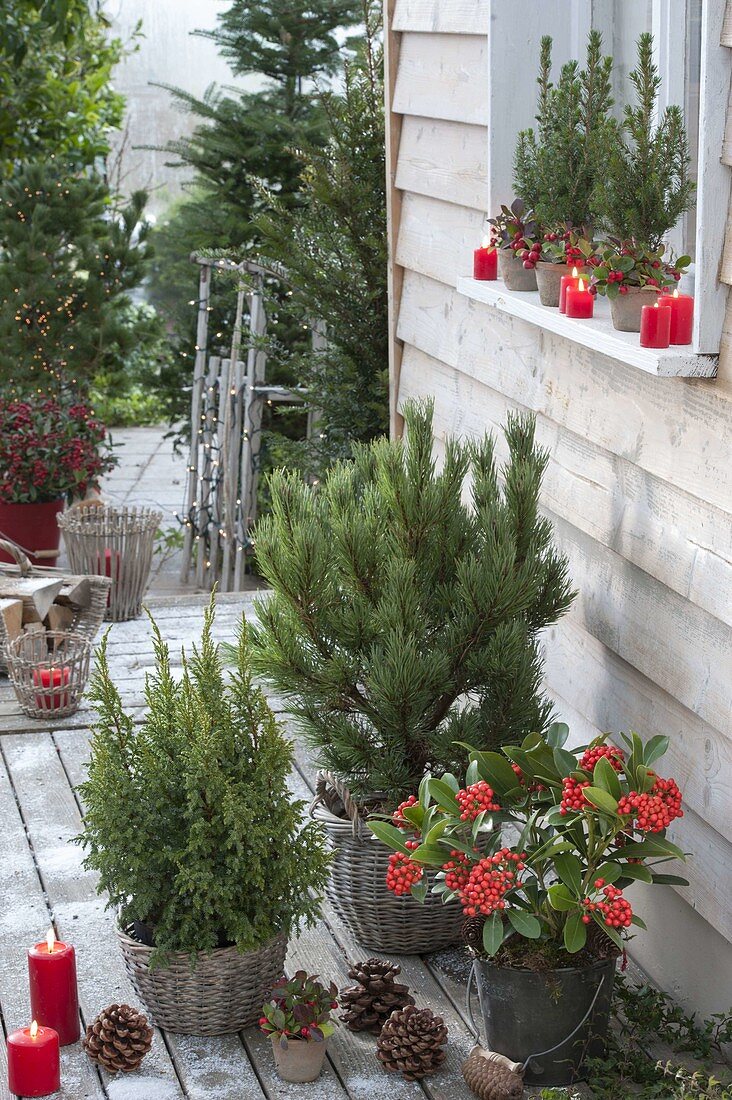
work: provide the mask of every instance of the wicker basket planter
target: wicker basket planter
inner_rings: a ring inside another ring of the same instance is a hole
[[[162,518],[161,512],[143,508],[116,508],[92,504],[84,504],[73,507],[58,517],[58,523],[64,533],[65,543],[72,569],[80,573],[91,573],[111,578],[112,582],[105,618],[112,621],[123,621],[139,617],[151,569],[155,534]]]
[[[129,980],[159,1026],[174,1033],[212,1036],[234,1033],[256,1022],[273,984],[283,975],[288,938],[282,933],[258,950],[242,954],[234,946],[215,949],[209,954],[201,953],[192,968],[190,955],[179,951],[168,956],[168,964],[150,969],[150,959],[154,949],[133,938],[131,931],[118,928],[117,932]]]
[[[347,819],[337,817],[328,810],[321,800],[327,783],[321,775],[318,785],[318,796],[311,808],[311,814],[324,828],[335,853],[326,890],[328,899],[344,923],[364,947],[388,953],[423,954],[436,951],[461,941],[461,930],[464,918],[458,902],[444,904],[439,896],[428,893],[423,903],[410,896],[397,897],[387,890],[385,882],[390,850],[373,836],[359,818]]]
[[[8,673],[21,707],[28,716],[39,719],[51,717],[60,718],[75,713],[79,706],[88,680],[91,650],[91,640],[86,636],[79,633],[42,631],[20,635],[6,644]]]

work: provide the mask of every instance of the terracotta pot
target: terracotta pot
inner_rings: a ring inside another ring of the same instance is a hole
[[[626,332],[640,332],[641,312],[643,305],[655,303],[657,295],[657,290],[638,287],[629,287],[627,294],[620,294],[610,302],[612,321],[615,329]]]
[[[294,1083],[302,1083],[314,1081],[319,1077],[325,1058],[328,1039],[320,1042],[289,1038],[286,1049],[280,1045],[279,1036],[272,1035],[271,1038],[275,1064],[278,1074],[282,1080]]]
[[[59,552],[60,532],[57,522],[57,516],[64,510],[64,499],[60,498],[56,500],[34,503],[12,503],[0,502],[0,536],[17,544],[27,553],[32,565],[54,565]],[[14,558],[0,549],[0,562],[14,562]],[[43,557],[36,556],[40,551],[44,552]]]
[[[541,302],[544,306],[559,307],[561,279],[563,275],[571,275],[572,268],[566,264],[554,264],[544,261],[540,261],[535,270],[537,284]]]
[[[510,290],[523,292],[536,291],[537,287],[536,268],[526,269],[523,265],[523,261],[517,259],[511,250],[499,249],[498,256],[499,272],[506,286]]]

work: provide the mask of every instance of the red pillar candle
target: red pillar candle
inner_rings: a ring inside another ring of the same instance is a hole
[[[592,318],[594,309],[594,297],[586,287],[581,276],[576,287],[567,287],[565,297],[565,312],[568,317],[583,319]]]
[[[498,275],[498,261],[496,248],[491,246],[488,237],[484,237],[482,246],[474,251],[474,279],[484,281],[492,281],[497,279]]]
[[[80,1035],[75,953],[74,947],[55,940],[52,928],[45,942],[39,943],[28,950],[28,962],[32,1015],[46,1027],[56,1029],[61,1046],[76,1042]]]
[[[60,1088],[60,1065],[59,1036],[52,1027],[40,1026],[34,1020],[30,1027],[15,1031],[7,1037],[8,1084],[10,1092],[20,1097],[40,1097],[57,1092]]]
[[[67,665],[59,667],[33,669],[33,684],[37,687],[51,689],[47,695],[37,694],[35,698],[36,706],[41,710],[54,710],[68,705],[68,694],[58,690],[68,684],[70,679],[70,669]]]
[[[572,268],[572,274],[562,276],[560,283],[560,290],[559,309],[561,313],[566,313],[566,292],[569,287],[577,288],[579,280],[577,266]]]
[[[661,308],[659,299],[652,305],[643,305],[641,311],[640,346],[650,348],[665,348],[669,347],[672,316],[670,309]]]
[[[691,295],[681,294],[676,288],[672,294],[662,295],[659,299],[660,305],[670,311],[670,344],[677,345],[684,345],[692,343],[694,306],[694,300]]]

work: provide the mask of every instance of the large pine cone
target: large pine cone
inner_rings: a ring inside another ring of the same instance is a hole
[[[466,945],[480,954],[484,953],[483,938],[483,929],[485,922],[485,917],[470,917],[465,920],[462,927],[462,936]]]
[[[437,1072],[447,1056],[444,1048],[447,1038],[447,1029],[441,1017],[434,1015],[430,1009],[419,1009],[411,1005],[394,1011],[384,1025],[377,1041],[377,1056],[387,1071],[401,1073],[406,1080],[417,1080]]]
[[[87,1028],[83,1046],[90,1059],[105,1068],[109,1073],[128,1072],[136,1069],[152,1046],[153,1029],[148,1025],[147,1017],[127,1004],[112,1004],[101,1012]]]
[[[462,1069],[463,1076],[469,1088],[480,1100],[519,1100],[523,1095],[523,1079],[520,1073],[497,1061],[492,1061],[480,1047],[475,1046]]]
[[[394,1010],[415,1004],[405,985],[394,982],[402,967],[374,958],[370,958],[362,962],[356,962],[347,974],[359,984],[347,987],[341,991],[340,999],[343,1010],[339,1017],[351,1031],[379,1031]]]

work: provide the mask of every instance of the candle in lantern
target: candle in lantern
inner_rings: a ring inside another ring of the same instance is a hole
[[[577,288],[579,280],[578,269],[574,265],[571,275],[565,275],[561,277],[560,286],[560,290],[559,309],[561,313],[566,313],[566,295],[568,287]]]
[[[662,295],[659,299],[660,305],[670,311],[671,318],[670,325],[670,345],[684,345],[692,343],[694,304],[692,295],[680,294],[676,288],[672,294]]]
[[[483,239],[482,246],[474,251],[474,279],[484,281],[489,281],[496,280],[498,276],[497,267],[498,261],[496,248],[491,246],[489,238],[486,235]]]
[[[658,299],[653,305],[643,305],[641,311],[640,346],[650,348],[667,348],[669,344],[670,331],[672,319],[671,310],[662,308]]]
[[[61,1045],[68,1045],[79,1040],[80,1031],[75,954],[74,947],[55,940],[53,929],[49,929],[47,940],[32,947],[28,950],[28,963],[32,1013],[44,1026],[52,1028],[57,1032]]]
[[[57,690],[68,684],[70,679],[70,668],[66,666],[41,667],[33,670],[33,683],[35,687],[51,689],[47,695],[37,694],[35,698],[36,706],[41,710],[52,710],[67,706],[69,699],[68,694]]]
[[[53,1028],[39,1025],[34,1018],[30,1027],[18,1030],[9,1035],[7,1041],[8,1083],[10,1092],[18,1096],[27,1097],[38,1097],[57,1092],[60,1088],[60,1065],[59,1036]]]
[[[565,297],[565,312],[568,317],[583,319],[592,318],[594,307],[594,297],[585,285],[583,280],[580,276],[576,287],[567,286]]]

